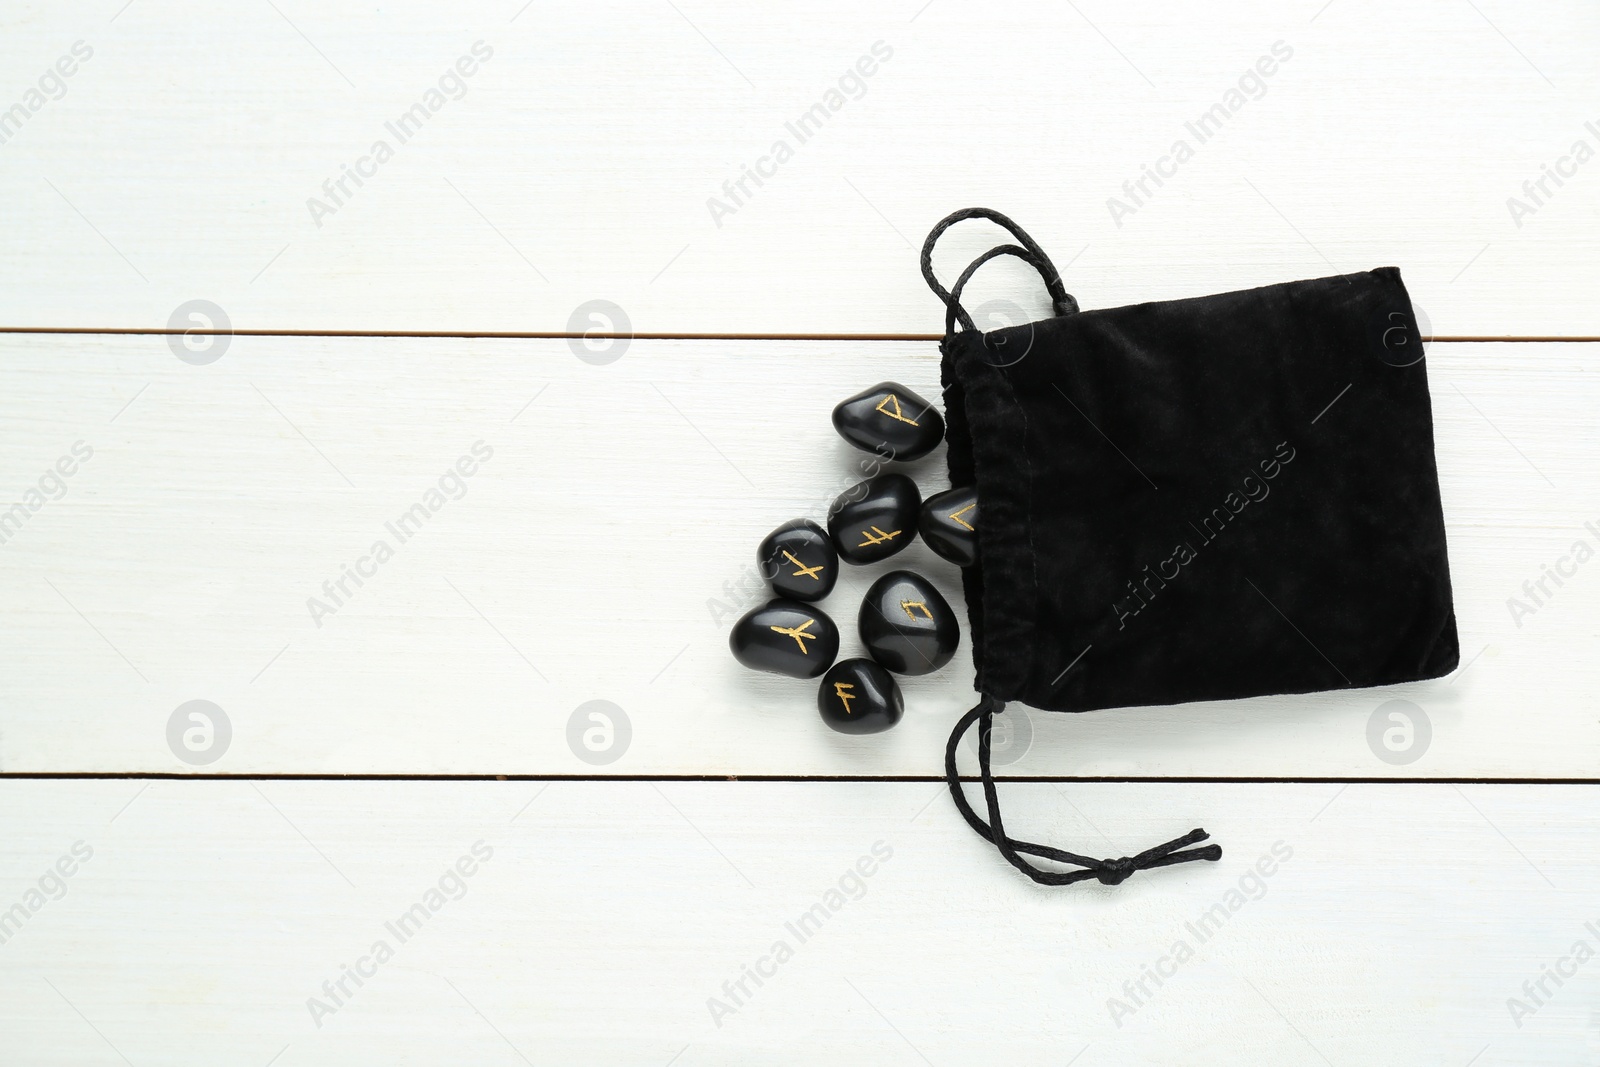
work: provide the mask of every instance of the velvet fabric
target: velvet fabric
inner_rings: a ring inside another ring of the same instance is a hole
[[[1068,314],[990,332],[951,329],[942,345],[951,484],[977,487],[979,559],[964,575],[979,692],[1046,710],[1075,711],[1376,686],[1441,676],[1456,668],[1459,655],[1420,333],[1398,269],[1384,269],[1198,298],[1086,311],[1057,299]]]

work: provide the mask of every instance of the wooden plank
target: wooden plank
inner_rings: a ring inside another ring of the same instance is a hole
[[[861,476],[860,459],[830,428],[831,404],[865,385],[891,378],[936,398],[938,366],[932,344],[635,341],[610,365],[585,363],[563,342],[235,338],[218,361],[199,367],[177,359],[165,339],[10,336],[0,341],[0,500],[6,509],[43,484],[39,508],[1,544],[0,771],[208,771],[228,773],[729,774],[938,774],[946,731],[973,699],[968,649],[939,674],[905,680],[909,714],[892,733],[852,740],[822,727],[811,684],[744,671],[725,648],[732,618],[759,600],[753,548],[766,531],[793,516],[822,516],[831,497]],[[1451,679],[1398,688],[1070,716],[1032,715],[1033,749],[1006,769],[1021,774],[1321,776],[1594,776],[1600,571],[1582,565],[1558,587],[1544,578],[1600,520],[1593,345],[1438,345],[1430,355],[1439,456],[1465,668]],[[966,618],[956,571],[918,543],[886,564],[849,571],[823,607],[845,628],[844,654],[857,654],[854,614],[863,590],[882,569],[907,565],[931,576]],[[1429,719],[1429,741],[1410,763],[1387,763],[1367,740],[1378,707],[1400,697]],[[167,730],[182,704],[213,701],[232,727],[227,749],[210,764],[182,758]],[[594,699],[616,704],[631,730],[609,764],[590,764],[576,747]],[[943,449],[908,468],[927,492],[945,485]],[[373,573],[341,597],[324,589],[357,564]],[[420,530],[393,524],[429,500],[440,505]]]
[[[1599,791],[1588,787],[1007,785],[1004,800],[1014,825],[1097,855],[1123,855],[1201,823],[1224,844],[1223,860],[1139,874],[1117,888],[1039,889],[1002,863],[930,784],[152,782],[0,783],[0,906],[25,905],[0,947],[0,1010],[9,1061],[39,1065],[256,1063],[281,1065],[410,1063],[807,1064],[847,1057],[877,1063],[1077,1062],[1577,1064],[1594,1056],[1591,961],[1575,962],[1575,944],[1595,952]],[[49,877],[64,856],[71,877]]]
[[[926,333],[939,330],[939,309],[917,275],[915,249],[934,220],[976,202],[1012,213],[1051,250],[1086,308],[1179,297],[1396,263],[1441,335],[1600,335],[1590,270],[1600,214],[1600,168],[1573,155],[1600,147],[1595,9],[1575,0],[1529,8],[1498,1],[1444,6],[1239,0],[1192,9],[1028,0],[989,11],[979,25],[956,4],[913,0],[889,10],[834,1],[810,7],[804,25],[724,0],[664,4],[613,0],[570,8],[529,8],[519,0],[439,6],[411,0],[374,9],[300,4],[106,3],[12,10],[0,31],[0,109],[23,108],[0,131],[0,199],[7,211],[0,251],[0,326],[189,327],[188,301],[213,301],[239,329],[584,331],[591,299],[616,303],[639,332]],[[987,230],[957,236],[939,262],[947,275],[997,238]],[[1022,291],[1029,281],[1002,263],[977,297]],[[416,106],[418,129],[395,125]],[[796,125],[816,107],[818,130]]]

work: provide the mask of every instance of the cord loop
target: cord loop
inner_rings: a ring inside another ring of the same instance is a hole
[[[1020,256],[1039,271],[1051,297],[1053,312],[1059,316],[1074,314],[1080,309],[1077,300],[1067,293],[1057,270],[1040,245],[1009,217],[991,209],[975,207],[955,211],[936,224],[926,239],[921,252],[921,270],[929,287],[947,307],[947,311],[968,331],[976,328],[970,316],[959,302],[959,290],[965,279],[958,284],[956,295],[944,288],[938,281],[932,266],[932,256],[935,245],[944,232],[957,223],[968,219],[979,218],[994,222],[1012,234],[1028,255]],[[998,254],[1018,254],[1011,251],[1002,252],[996,248],[968,268],[967,277],[979,265]],[[1001,246],[1008,249],[1015,246]]]
[[[1001,818],[998,794],[992,774],[990,737],[994,715],[1004,712],[1005,703],[984,693],[978,704],[960,719],[949,737],[945,759],[946,781],[959,812],[977,834],[993,844],[1007,861],[1038,884],[1062,886],[1093,878],[1108,886],[1122,883],[1135,872],[1192,861],[1215,861],[1221,858],[1221,847],[1215,843],[1191,850],[1186,847],[1209,839],[1207,832],[1197,828],[1180,837],[1130,857],[1105,860],[1084,856],[1049,846],[1007,837]],[[975,811],[967,799],[957,770],[956,751],[960,740],[975,722],[979,727],[979,770],[988,816],[987,822]],[[1025,855],[1082,868],[1073,872],[1042,868],[1025,859]]]

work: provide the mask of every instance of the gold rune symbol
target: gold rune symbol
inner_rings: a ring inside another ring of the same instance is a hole
[[[825,565],[820,564],[812,567],[808,567],[786,550],[781,553],[800,570],[793,572],[792,576],[806,576],[821,582],[817,572],[823,569]]]
[[[866,547],[885,543],[891,540],[903,531],[897,530],[886,533],[876,526],[871,526],[870,532],[866,530],[860,531],[866,539],[856,547]]]
[[[975,528],[960,517],[970,511],[977,506],[975,502],[956,512],[949,515],[948,518],[970,531],[975,532]]]
[[[846,690],[852,690],[855,688],[852,683],[836,682],[835,687],[836,696],[839,698],[846,714],[852,714],[850,703],[855,697],[846,693]]]
[[[911,620],[915,620],[916,616],[911,610],[913,607],[921,609],[924,617],[930,621],[932,618],[931,612],[927,607],[925,603],[920,601],[903,600],[899,604]]]
[[[809,654],[803,639],[815,639],[818,635],[807,632],[810,626],[814,623],[815,619],[807,619],[802,625],[792,628],[787,628],[774,625],[770,626],[771,630],[794,638],[799,646],[803,654]]]
[[[899,400],[895,394],[890,393],[876,406],[875,410],[886,415],[891,418],[915,426],[921,425],[915,420],[907,417],[903,414]],[[886,410],[887,405],[892,405],[893,411]]]

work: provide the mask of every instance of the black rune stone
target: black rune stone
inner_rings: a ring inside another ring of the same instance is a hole
[[[915,483],[905,475],[892,473],[880,475],[851,487],[837,497],[830,510],[828,529],[839,555],[848,563],[859,565],[877,562],[888,558],[901,550],[915,538],[920,495]]]
[[[818,693],[818,709],[823,720],[835,731],[852,734],[874,733],[889,729],[901,719],[904,709],[902,695],[893,677],[881,666],[869,659],[853,658],[838,662],[823,678]]]
[[[943,558],[962,567],[971,566],[977,559],[977,525],[979,512],[975,487],[964,487],[949,490],[931,496],[923,502],[918,525],[919,533],[932,550]]]
[[[860,609],[858,623],[861,639],[873,659],[891,671],[909,675],[922,675],[938,670],[952,658],[959,644],[960,628],[954,611],[934,586],[926,579],[912,572],[901,570],[884,574],[870,587]]]
[[[828,535],[815,521],[797,519],[778,527],[761,542],[757,554],[759,572],[779,596],[806,602],[818,601],[831,593],[837,577],[838,556]]]
[[[814,678],[824,673],[836,658],[839,644],[839,631],[831,619],[818,609],[792,600],[776,599],[749,612],[735,624],[730,635],[730,647],[737,661],[752,669],[776,673],[798,678]]]
[[[842,437],[855,447],[890,460],[914,460],[928,454],[943,439],[944,425],[942,417],[929,402],[905,387],[893,382],[884,382],[844,400],[832,412],[833,424]]]

